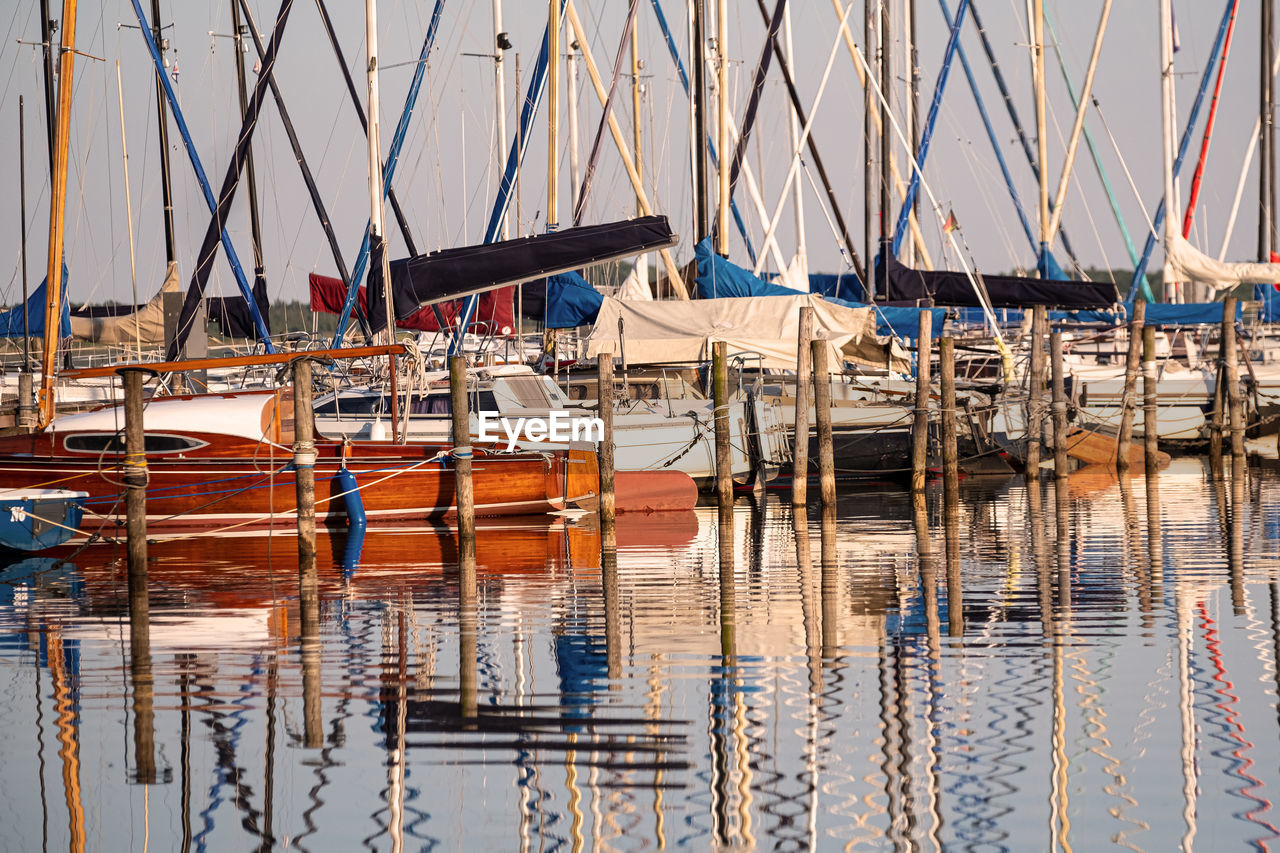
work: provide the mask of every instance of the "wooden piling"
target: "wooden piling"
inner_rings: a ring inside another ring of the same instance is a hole
[[[828,364],[828,343],[824,340],[815,340],[810,343],[814,374],[814,397],[815,419],[817,428],[821,501],[824,507],[834,507],[836,500],[835,476],[831,419],[831,385]]]
[[[613,392],[614,386],[612,352],[600,352],[597,357],[598,413],[603,426],[603,437],[597,448],[598,462],[599,492],[598,506],[602,528],[611,527],[615,522],[616,513],[615,492],[615,460]]]
[[[812,384],[811,357],[811,342],[813,338],[814,314],[812,307],[800,308],[797,347],[796,386],[794,400],[794,438],[793,447],[792,506],[807,506],[807,481],[809,465],[809,414]]]
[[[1142,333],[1145,317],[1145,301],[1137,300],[1134,304],[1130,323],[1122,407],[1122,415],[1117,444],[1116,468],[1118,472],[1123,473],[1129,470],[1133,428],[1137,406],[1137,382],[1141,367]]]
[[[467,390],[467,362],[463,356],[450,356],[449,362],[452,419],[453,461],[455,473],[455,491],[459,532],[459,551],[461,559],[475,561],[475,532],[474,499],[472,475],[472,455]]]
[[[1214,376],[1214,395],[1209,425],[1209,458],[1211,470],[1211,478],[1216,481],[1224,480],[1223,451],[1223,432],[1226,384],[1222,361],[1222,355],[1220,351]]]
[[[322,652],[319,630],[320,623],[317,563],[315,555],[299,555],[299,599],[300,651],[303,693],[303,748],[318,749],[324,746],[324,733],[322,707]]]
[[[945,503],[947,507],[955,506],[958,500],[958,463],[954,339],[944,336],[939,342],[939,357],[941,404],[942,452]]]
[[[316,458],[312,393],[312,362],[306,357],[296,359],[292,364],[294,391],[294,429],[293,460],[296,484],[298,548],[300,559],[315,558],[316,552],[315,489],[314,469]]]
[[[1050,354],[1052,377],[1052,411],[1055,479],[1064,479],[1068,476],[1069,468],[1067,453],[1067,405],[1065,391],[1065,371],[1062,333],[1054,330],[1050,336]]]
[[[1143,366],[1144,435],[1145,474],[1149,480],[1155,477],[1158,469],[1158,420],[1155,359],[1155,330],[1153,326],[1148,325],[1143,327]]]
[[[1224,311],[1220,341],[1225,385],[1225,396],[1228,406],[1233,466],[1237,459],[1244,460],[1244,436],[1245,430],[1243,404],[1239,381],[1238,354],[1235,325],[1236,299],[1228,296],[1224,301]]]
[[[133,738],[135,765],[132,781],[142,785],[155,784],[158,780],[155,745],[154,678],[149,638],[149,604],[144,585],[140,601],[136,599],[134,589],[130,587],[130,679],[132,684]]]
[[[1045,385],[1045,363],[1044,334],[1047,323],[1047,310],[1043,305],[1033,308],[1032,331],[1029,364],[1026,439],[1026,479],[1032,481],[1039,479],[1043,439],[1043,392]]]
[[[18,375],[18,397],[16,419],[16,424],[21,431],[28,432],[34,430],[36,422],[35,411],[33,374],[25,367]]]
[[[713,380],[714,423],[716,474],[717,494],[721,506],[730,506],[733,500],[733,489],[731,463],[728,368],[727,345],[726,341],[713,342],[712,362]]]
[[[916,367],[916,383],[912,437],[912,491],[918,492],[924,491],[927,475],[928,449],[929,408],[931,390],[930,377],[932,314],[931,310],[922,310],[919,314]]]
[[[459,715],[466,720],[475,720],[478,714],[478,582],[473,536],[471,553],[462,555],[459,567],[459,609],[458,618],[459,640]]]
[[[126,449],[122,478],[125,485],[125,496],[129,586],[131,601],[136,588],[145,594],[147,584],[146,491],[148,476],[145,445],[143,384],[144,372],[137,369],[122,370],[125,394],[125,415]]]

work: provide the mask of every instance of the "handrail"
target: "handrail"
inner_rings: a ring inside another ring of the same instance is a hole
[[[162,362],[129,362],[100,367],[81,368],[62,371],[57,374],[59,378],[78,379],[111,376],[123,369],[139,368],[161,373],[190,370],[286,363],[301,358],[351,359],[389,355],[404,355],[406,350],[402,344],[336,348],[318,350],[303,350],[291,352]]]

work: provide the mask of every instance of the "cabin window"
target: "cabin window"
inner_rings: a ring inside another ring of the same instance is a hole
[[[330,399],[316,406],[314,411],[317,416],[341,416],[345,417],[390,415],[390,396],[360,395],[344,395],[339,399]],[[451,395],[434,393],[424,396],[412,395],[410,415],[451,415]],[[493,391],[485,390],[471,393],[471,405],[478,411],[498,411]]]
[[[70,452],[102,454],[103,452],[116,453],[126,452],[124,433],[81,433],[67,436],[64,441],[65,449]],[[206,442],[184,436],[159,433],[147,433],[145,437],[144,449],[146,453],[172,453],[195,449],[204,446]]]

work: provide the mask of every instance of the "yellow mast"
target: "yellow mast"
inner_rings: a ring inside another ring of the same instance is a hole
[[[41,388],[39,394],[39,424],[43,427],[52,420],[54,412],[53,377],[58,340],[62,282],[61,278],[69,125],[75,54],[76,0],[63,0],[61,52],[59,62],[59,97],[56,122],[55,153],[50,210],[49,248],[46,285],[46,306]]]

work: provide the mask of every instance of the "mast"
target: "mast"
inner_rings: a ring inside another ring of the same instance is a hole
[[[495,111],[499,144],[495,149],[500,159],[502,149],[506,142],[505,76],[503,64],[505,48],[511,45],[503,28],[503,11],[502,0],[493,0],[493,25],[495,34],[495,51],[494,55],[495,71]],[[509,218],[504,214],[502,222],[501,239],[506,240],[509,235]]]
[[[1258,261],[1269,262],[1271,253],[1275,248],[1273,220],[1275,215],[1273,207],[1274,159],[1273,81],[1271,73],[1271,59],[1274,49],[1273,43],[1274,11],[1273,0],[1262,0],[1260,35],[1261,40],[1260,61],[1260,108],[1261,122],[1259,172],[1259,192]]]
[[[250,215],[252,248],[254,255],[255,277],[255,289],[260,281],[265,284],[258,197],[252,145],[246,149],[245,168]],[[247,113],[248,103],[244,63],[244,55],[248,46],[243,40],[241,18],[238,0],[230,0],[232,16],[235,63],[238,85],[238,96],[242,122]]]
[[[643,180],[642,94],[643,89],[640,79],[640,71],[643,64],[639,57],[639,41],[638,28],[633,24],[631,31],[630,50],[632,89],[633,145],[636,174]],[[636,259],[635,271],[640,284],[645,289],[649,288],[648,267],[648,256],[643,254]],[[640,194],[636,192],[636,216],[643,216],[644,204]]]
[[[54,89],[56,77],[56,71],[53,58],[54,50],[52,39],[56,24],[50,17],[48,0],[40,0],[41,25],[44,59],[44,71],[43,80],[44,86],[47,140],[50,174],[52,175],[55,163],[55,155],[56,145],[55,141],[56,109]]]
[[[864,245],[865,257],[874,265],[875,252],[873,250],[873,195],[875,138],[873,128],[873,111],[878,110],[870,85],[864,85],[864,126],[863,143],[864,165],[864,189],[863,194],[864,206]],[[868,56],[872,55],[871,48],[874,43],[874,17],[876,13],[871,0],[867,0],[864,19],[864,42]],[[868,279],[863,281],[864,293],[864,300],[869,303],[874,301],[876,290],[872,281]]]
[[[567,75],[566,115],[569,127],[569,156],[571,180],[571,205],[576,214],[579,209],[579,203],[581,184],[580,153],[580,140],[577,99],[577,42],[572,40],[565,55]]]
[[[1160,67],[1162,91],[1162,154],[1164,202],[1164,211],[1173,210],[1176,203],[1174,196],[1173,159],[1174,137],[1172,109],[1174,80],[1173,75],[1171,23],[1172,19],[1171,0],[1160,0]],[[1172,297],[1175,283],[1164,281],[1165,297]],[[1266,235],[1260,229],[1260,240]]]
[[[23,97],[19,95],[19,150],[21,241],[21,264],[23,295],[23,356],[22,373],[29,373],[31,368],[29,347],[30,347],[29,323],[26,214],[25,195],[25,122]],[[26,394],[19,402],[20,406],[29,406],[29,387],[26,387]],[[29,426],[24,422],[23,426]]]
[[[908,19],[906,30],[907,81],[909,101],[907,112],[908,135],[911,141],[910,155],[914,158],[920,147],[920,131],[918,114],[919,100],[919,70],[916,27],[917,21],[916,0],[906,0],[905,9]],[[919,216],[919,195],[913,202],[912,213],[918,222]],[[911,266],[915,266],[915,247],[913,241],[910,245]]]
[[[888,299],[888,259],[892,251],[889,221],[891,200],[890,191],[889,163],[891,158],[892,136],[885,131],[880,137],[880,176],[879,187],[880,209],[880,233],[881,293]],[[883,96],[884,124],[888,124],[891,107],[890,99],[892,77],[890,32],[891,12],[886,3],[879,3],[880,14],[880,86]]]
[[[1047,143],[1043,22],[1043,0],[1034,0],[1032,21],[1033,83],[1034,87],[1037,133],[1037,146],[1039,201],[1040,248],[1038,262],[1041,278],[1047,278],[1046,258],[1051,240],[1047,156]]]
[[[38,402],[41,428],[49,423],[54,414],[53,378],[58,341],[60,333],[63,241],[70,109],[74,71],[76,23],[76,0],[63,0],[61,53],[59,59],[59,95],[58,99],[54,165],[51,188],[49,246],[46,285],[46,306],[41,387]]]
[[[718,203],[716,235],[716,250],[723,258],[728,256],[729,199],[730,195],[730,168],[726,161],[731,144],[728,125],[729,111],[727,40],[728,36],[727,14],[728,0],[719,0],[717,8],[717,44],[718,98],[717,102],[718,110],[718,149],[722,154],[718,170]]]
[[[138,305],[137,282],[130,186],[129,181],[127,143],[124,115],[120,64],[116,61],[119,119],[120,118],[122,164],[127,216],[132,295],[134,306]],[[136,356],[140,362],[142,358],[140,338],[140,322],[139,313],[135,306],[134,317]]]
[[[559,136],[560,58],[560,41],[561,29],[560,6],[561,0],[549,0],[548,33],[549,37],[548,94],[548,184],[546,231],[551,232],[558,230],[558,191],[559,187],[558,162]]]
[[[796,234],[796,256],[800,261],[799,271],[807,276],[807,248],[804,207],[803,183],[797,180],[794,187],[794,195],[793,199]],[[784,8],[783,27],[785,55],[788,65],[794,65],[794,52],[791,25],[790,4]],[[792,150],[800,148],[800,124],[793,109],[788,116]]]
[[[160,172],[164,218],[166,257],[168,265],[175,263],[176,257],[173,216],[166,104],[163,87],[157,78],[156,85],[157,126],[160,151]],[[159,4],[160,0],[151,0],[153,37],[162,57],[162,62],[167,68],[167,60],[163,59],[168,46],[167,40],[163,38]],[[242,94],[241,107],[243,114],[244,106]],[[252,176],[252,165],[249,172]],[[157,76],[161,73],[157,68]]]
[[[706,133],[706,50],[704,25],[705,21],[704,0],[691,0],[693,82],[692,87],[692,107],[693,127],[691,135],[693,148],[694,172],[695,244],[709,235],[710,229],[707,199],[708,169],[705,139]],[[726,155],[721,149],[721,157]]]
[[[380,155],[380,116],[377,56],[377,24],[375,0],[366,0],[365,11],[367,66],[368,175],[370,211],[369,230],[371,253],[379,260],[386,314],[386,334],[389,341],[394,341],[395,333],[394,313],[383,218],[383,178]]]

